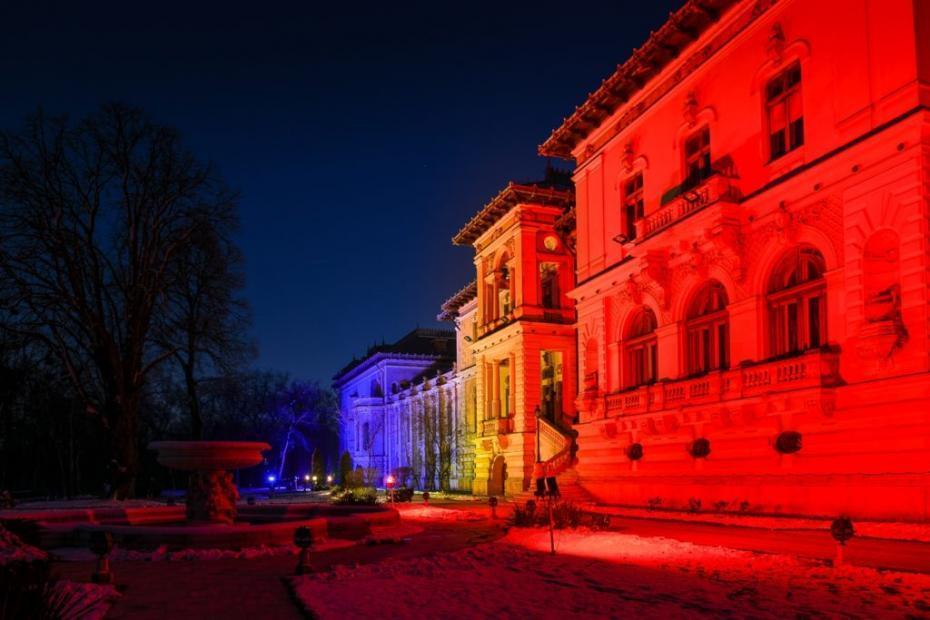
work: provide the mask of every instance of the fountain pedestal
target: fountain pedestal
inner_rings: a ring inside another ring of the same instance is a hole
[[[232,524],[237,516],[236,504],[239,495],[229,470],[251,467],[262,462],[262,452],[272,449],[268,443],[259,442],[210,441],[162,441],[150,443],[149,448],[158,451],[157,461],[168,468],[191,472],[187,500],[187,517],[189,522],[223,523]]]

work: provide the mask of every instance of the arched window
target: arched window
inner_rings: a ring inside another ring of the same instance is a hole
[[[628,323],[624,340],[625,368],[625,387],[633,387],[654,382],[657,377],[657,340],[655,332],[657,325],[656,316],[650,308],[643,306],[634,312]]]
[[[691,303],[686,316],[687,370],[692,375],[729,367],[729,348],[728,315],[726,308],[728,301],[725,289],[719,282],[712,281],[702,288]]]
[[[498,285],[498,304],[499,318],[507,315],[511,312],[512,306],[511,276],[509,266],[505,263],[500,266]]]
[[[380,382],[376,378],[372,380],[370,386],[370,396],[374,398],[381,397],[383,396],[383,394]]]
[[[822,346],[827,341],[826,328],[826,300],[824,274],[825,262],[821,252],[809,247],[799,247],[792,250],[780,261],[770,279],[768,291],[770,351],[773,356],[791,354]]]

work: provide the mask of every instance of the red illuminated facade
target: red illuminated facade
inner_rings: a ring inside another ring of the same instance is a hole
[[[571,476],[599,501],[645,506],[649,500],[684,508],[692,498],[762,512],[925,518],[930,510],[930,343],[928,330],[930,147],[930,3],[919,0],[779,0],[704,0],[685,4],[556,130],[539,152],[575,160],[576,281],[569,294],[577,309],[577,462]]]

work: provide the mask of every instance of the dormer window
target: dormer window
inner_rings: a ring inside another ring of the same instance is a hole
[[[766,87],[766,108],[769,136],[770,160],[774,160],[803,145],[804,141],[804,130],[801,94],[801,69],[799,63],[795,63],[770,80]]]
[[[685,142],[685,188],[694,188],[711,175],[711,164],[710,135],[709,128],[705,126],[687,138]]]

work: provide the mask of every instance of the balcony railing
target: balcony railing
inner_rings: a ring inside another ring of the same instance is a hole
[[[719,202],[728,203],[738,203],[741,196],[739,189],[735,184],[732,166],[718,162],[715,166],[712,175],[697,184],[691,183],[683,184],[672,191],[668,203],[636,222],[637,241],[643,240],[697,211]]]
[[[495,418],[481,421],[481,436],[491,436],[501,434],[508,434],[513,432],[513,420],[512,416],[507,418]]]
[[[684,406],[752,397],[767,393],[810,388],[835,386],[840,383],[839,370],[839,352],[816,350],[794,357],[763,362],[729,370],[715,371],[699,377],[648,385],[606,396],[606,410],[609,415],[630,415],[678,408]]]

